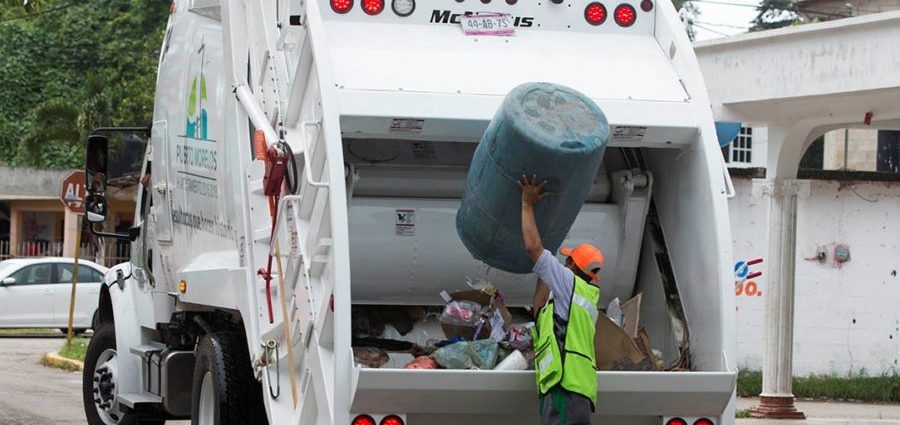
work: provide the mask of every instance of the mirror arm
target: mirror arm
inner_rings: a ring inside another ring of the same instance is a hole
[[[91,233],[97,236],[102,237],[109,237],[114,239],[127,240],[131,242],[137,239],[138,234],[130,232],[128,234],[122,233],[107,232],[97,231],[92,224],[90,227]]]
[[[151,134],[151,126],[144,126],[142,127],[99,127],[92,130],[91,135],[95,135],[101,133],[127,133],[136,132],[146,134]]]

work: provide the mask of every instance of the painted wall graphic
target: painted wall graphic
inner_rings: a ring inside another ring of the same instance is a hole
[[[736,296],[758,297],[762,297],[762,292],[756,279],[762,276],[762,272],[757,270],[756,272],[755,267],[764,262],[762,258],[757,258],[749,260],[741,260],[736,262],[734,266],[735,276],[735,288]]]

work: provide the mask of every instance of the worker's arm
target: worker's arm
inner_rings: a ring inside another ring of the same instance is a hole
[[[536,318],[541,309],[548,301],[550,292],[549,288],[546,284],[542,279],[538,278],[535,289],[533,301],[533,313]]]
[[[532,176],[531,183],[524,174],[518,182],[518,184],[522,191],[521,204],[521,222],[524,246],[527,254],[532,261],[536,262],[544,250],[535,219],[534,210],[534,204],[547,195],[542,191],[547,182],[546,180],[538,184],[536,175]]]

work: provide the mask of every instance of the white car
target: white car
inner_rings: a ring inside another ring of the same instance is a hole
[[[11,259],[0,262],[0,328],[52,328],[67,329],[73,273],[73,258],[44,257],[43,258]],[[73,326],[77,333],[92,328],[97,314],[100,286],[108,269],[96,263],[80,259],[79,264],[76,303]]]

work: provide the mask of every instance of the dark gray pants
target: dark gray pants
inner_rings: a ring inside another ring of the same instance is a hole
[[[541,421],[542,425],[590,425],[592,412],[591,403],[589,399],[581,395],[570,392],[557,385],[545,394],[540,395],[540,407]]]

